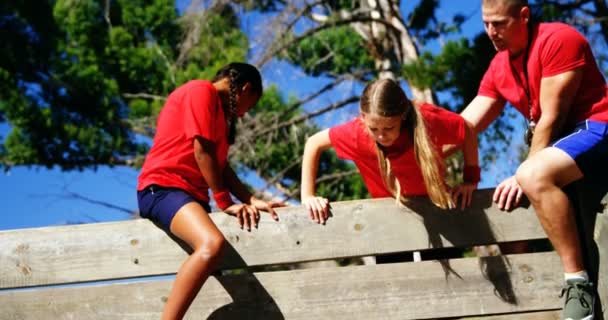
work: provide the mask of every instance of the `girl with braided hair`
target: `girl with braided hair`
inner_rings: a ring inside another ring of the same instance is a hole
[[[277,221],[278,217],[273,208],[284,205],[280,203],[269,202],[258,199],[251,194],[239,179],[227,161],[228,148],[235,140],[236,119],[242,116],[257,103],[263,92],[260,73],[254,66],[244,63],[230,63],[217,72],[212,81],[198,80],[189,81],[171,93],[159,115],[153,145],[146,158],[138,182],[138,204],[141,216],[149,219],[169,234],[180,239],[192,248],[192,253],[179,269],[163,312],[162,319],[181,319],[215,266],[225,241],[223,235],[207,214],[210,212],[208,188],[212,191],[216,205],[227,214],[236,216],[241,227],[250,231],[252,226],[257,227],[261,211],[267,211]],[[231,194],[242,203],[233,203]]]
[[[365,87],[361,98],[360,107],[361,115],[346,123],[319,132],[307,139],[303,156],[301,192],[301,201],[308,209],[312,219],[319,223],[325,223],[329,214],[329,201],[325,198],[315,196],[315,180],[321,151],[333,147],[340,158],[354,161],[372,197],[394,197],[399,204],[404,204],[406,195],[428,195],[431,201],[441,208],[453,208],[460,197],[462,209],[470,204],[472,194],[481,178],[478,162],[477,137],[459,115],[427,103],[412,103],[395,81],[388,79],[374,81]],[[464,183],[450,190],[443,179],[445,172],[442,149],[446,145],[458,145],[463,148],[465,165],[464,170]]]

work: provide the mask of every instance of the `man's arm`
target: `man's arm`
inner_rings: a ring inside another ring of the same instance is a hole
[[[536,126],[532,140],[528,158],[549,145],[554,139],[558,137],[562,129],[564,123],[569,114],[570,109],[576,93],[578,90],[582,79],[583,69],[580,67],[557,75],[541,79],[540,96],[540,100],[541,116]]]
[[[504,108],[506,102],[501,99],[497,99],[481,96],[477,96],[465,109],[461,114],[465,120],[472,126],[474,131],[478,134],[487,128],[494,120],[498,118]],[[522,191],[513,176],[501,182],[496,188],[493,197],[493,201],[497,203],[499,208],[509,210],[514,206],[518,204],[522,195]]]
[[[462,112],[461,115],[467,124],[472,130],[474,134],[478,134],[486,129],[501,113],[505,105],[505,101],[503,100],[482,96],[476,96],[467,106]],[[462,147],[459,145],[448,145],[443,148],[444,155],[448,156]]]
[[[476,96],[462,112],[461,115],[472,127],[477,134],[485,130],[501,113],[505,105],[506,101],[483,96]]]

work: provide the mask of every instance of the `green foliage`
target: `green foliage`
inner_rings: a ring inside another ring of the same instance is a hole
[[[479,34],[471,43],[466,38],[454,41],[448,41],[443,47],[441,52],[435,55],[428,52],[423,53],[417,61],[402,67],[403,76],[414,85],[425,88],[430,88],[438,92],[448,93],[454,98],[449,101],[442,101],[441,104],[452,110],[460,112],[477,94],[478,86],[491,60],[496,52],[488,38],[485,34]]]
[[[462,14],[455,14],[451,21],[438,21],[435,14],[440,5],[440,1],[436,0],[420,0],[418,4],[408,16],[408,24],[409,30],[416,38],[420,45],[424,46],[430,41],[449,34],[460,32],[461,25],[467,20]]]
[[[410,27],[414,30],[419,31],[423,30],[428,28],[430,22],[435,20],[435,11],[439,5],[439,0],[421,0],[416,8],[410,13],[408,18]]]
[[[0,4],[0,36],[4,45],[0,53],[0,121],[8,121],[12,127],[5,143],[0,146],[0,164],[5,166],[41,164],[50,167],[56,165],[66,170],[117,164],[142,157],[147,147],[136,142],[132,123],[144,123],[144,128],[137,132],[152,135],[155,118],[162,106],[162,100],[145,98],[129,98],[124,95],[145,93],[150,96],[164,97],[179,85],[193,78],[209,78],[222,66],[231,61],[245,59],[248,45],[247,39],[240,29],[238,19],[229,5],[206,17],[197,15],[181,18],[177,16],[174,1],[166,0],[141,1],[121,0],[110,1],[108,8],[104,2],[92,0],[58,0],[54,1],[18,1]],[[183,52],[181,64],[175,64],[183,49],[181,42],[191,30],[198,30],[198,35],[192,32],[188,35],[201,40],[190,44],[189,51]]]
[[[281,57],[294,64],[299,66],[304,69],[306,73],[312,76],[349,74],[358,73],[368,73],[374,69],[374,62],[367,49],[366,44],[361,37],[349,27],[336,27],[326,30],[324,30],[302,40],[294,46],[290,47]]]
[[[248,128],[240,127],[239,135],[250,137],[246,145],[239,145],[238,149],[247,151],[236,153],[231,159],[236,167],[241,169],[254,168],[260,176],[270,182],[278,178],[278,182],[287,189],[287,194],[299,199],[299,187],[301,168],[301,163],[300,159],[303,153],[306,139],[321,129],[316,126],[304,123],[281,126],[277,125],[301,115],[301,109],[293,107],[293,102],[285,102],[275,85],[267,89],[255,108],[248,113],[254,118],[255,128],[253,132],[247,132]],[[341,178],[319,183],[317,187],[318,193],[323,195],[333,200],[342,200],[368,197],[367,191],[359,175],[355,174]],[[334,152],[324,152],[320,158],[318,177],[326,175],[355,170],[354,165],[339,160]],[[279,127],[275,130],[270,130],[270,134],[260,134],[260,132],[275,127]]]
[[[136,134],[153,135],[156,118],[166,97],[173,89],[191,79],[210,79],[220,67],[231,61],[245,61],[250,41],[240,28],[237,6],[265,13],[264,18],[293,7],[284,1],[256,0],[235,1],[229,5],[219,5],[211,11],[178,16],[173,0],[112,0],[108,2],[93,0],[23,0],[0,2],[0,122],[9,122],[11,130],[0,147],[0,164],[6,168],[15,165],[33,165],[58,166],[66,170],[117,164],[140,165],[148,146],[139,143]],[[355,89],[384,72],[394,72],[415,87],[432,89],[437,96],[450,98],[438,103],[458,112],[476,95],[479,82],[495,52],[484,33],[471,40],[457,39],[442,44],[439,52],[431,54],[426,45],[441,37],[458,35],[465,16],[458,14],[450,21],[439,21],[436,16],[440,2],[436,0],[419,0],[410,13],[401,12],[393,17],[408,17],[404,25],[421,55],[419,60],[407,65],[400,65],[400,39],[389,25],[376,22],[374,34],[361,35],[361,27],[369,27],[369,21],[359,21],[355,24],[339,24],[343,17],[365,18],[369,9],[358,1],[334,0],[321,2],[302,14],[302,19],[280,37],[280,44],[291,44],[275,57],[287,61],[312,76],[353,79]],[[254,170],[270,183],[278,182],[297,198],[301,156],[306,138],[319,130],[317,126],[305,122],[291,121],[303,115],[300,105],[294,98],[284,101],[277,87],[270,87],[248,120],[242,120],[239,139],[243,141],[232,160],[238,169]],[[318,192],[334,200],[366,197],[367,193],[359,174],[318,183]],[[484,133],[483,145],[489,157],[500,150],[500,141],[506,141],[512,129],[513,115],[506,115]],[[354,170],[353,164],[338,160],[333,152],[324,152],[319,168],[319,177]],[[544,18],[567,20],[581,10],[581,1],[569,5],[545,4]],[[324,23],[309,16],[313,13],[327,16],[328,25],[302,39],[297,38]]]

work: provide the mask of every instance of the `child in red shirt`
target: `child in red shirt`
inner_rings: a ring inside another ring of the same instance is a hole
[[[214,199],[218,207],[227,213],[236,216],[240,225],[250,230],[252,225],[257,226],[260,210],[268,211],[274,219],[279,219],[273,209],[284,204],[259,200],[249,193],[227,162],[228,146],[234,141],[235,120],[252,108],[262,95],[262,85],[260,73],[255,67],[244,63],[231,63],[218,71],[213,81],[193,80],[181,86],[171,93],[159,115],[153,145],[145,160],[138,182],[138,204],[141,216],[149,219],[169,233],[182,240],[192,248],[193,252],[180,268],[162,315],[162,319],[181,319],[212,270],[220,254],[225,239],[208,215],[210,211],[208,189],[212,189]],[[231,193],[243,203],[237,204],[232,203]]]
[[[361,116],[348,122],[317,133],[307,140],[303,156],[301,192],[301,202],[308,208],[311,218],[319,223],[325,223],[329,213],[329,203],[327,199],[315,196],[315,180],[320,152],[333,146],[339,158],[354,160],[372,197],[395,197],[398,203],[404,203],[404,195],[428,195],[435,204],[442,208],[453,208],[459,197],[463,207],[470,205],[472,193],[480,179],[480,170],[478,164],[477,139],[465,122],[459,115],[426,103],[414,105],[395,81],[386,79],[373,82],[366,87],[363,93],[360,106]],[[464,184],[449,191],[444,180],[445,171],[441,148],[445,145],[463,145],[465,165],[464,174]]]

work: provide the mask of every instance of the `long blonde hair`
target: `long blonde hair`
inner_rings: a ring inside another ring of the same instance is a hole
[[[434,204],[444,209],[452,206],[453,204],[442,175],[445,169],[443,162],[429,138],[424,120],[418,110],[407,97],[402,89],[393,79],[381,79],[368,84],[363,92],[360,103],[360,112],[367,114],[373,114],[385,117],[403,116],[402,130],[407,130],[413,139],[415,159],[421,170],[423,178],[429,197]],[[380,172],[384,182],[399,204],[405,204],[405,199],[401,193],[400,183],[393,173],[389,161],[381,147],[376,143]]]

